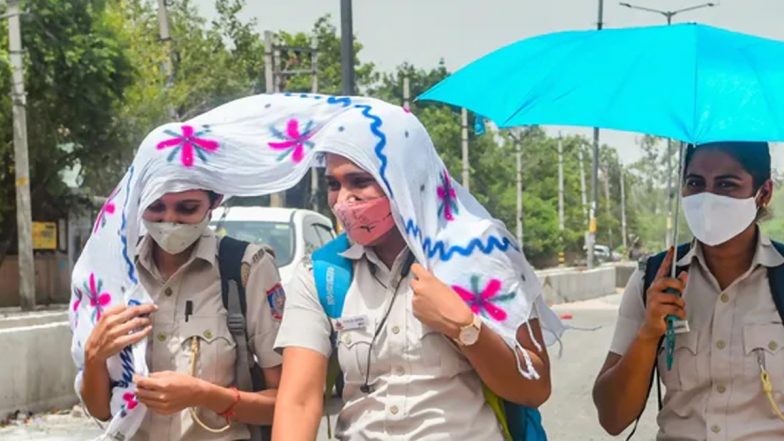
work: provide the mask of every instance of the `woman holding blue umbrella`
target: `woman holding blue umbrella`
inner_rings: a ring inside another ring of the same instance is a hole
[[[623,295],[614,337],[606,360],[596,381],[593,394],[601,425],[612,435],[620,434],[642,414],[653,382],[661,378],[666,390],[658,412],[659,440],[769,440],[784,437],[784,417],[779,410],[784,404],[780,391],[784,377],[784,301],[784,287],[782,245],[771,242],[760,230],[757,222],[763,217],[772,195],[771,164],[768,144],[763,142],[718,142],[687,148],[682,189],[682,201],[686,219],[695,238],[694,242],[649,259],[646,268],[633,275]],[[669,315],[679,319],[673,347],[668,351],[665,337]],[[668,277],[673,263],[678,269],[678,278]]]

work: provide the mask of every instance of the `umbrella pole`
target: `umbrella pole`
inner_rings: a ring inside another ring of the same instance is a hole
[[[684,158],[687,147],[687,144],[683,142],[679,142],[678,168],[679,172],[677,181],[678,185],[676,188],[678,192],[678,195],[675,199],[675,205],[673,217],[673,223],[674,221],[672,242],[673,246],[677,248],[678,244],[679,228],[681,201],[682,198],[680,196],[682,191],[685,168]],[[671,266],[671,278],[677,278],[677,266],[675,263],[677,260],[677,254],[673,258],[673,263]]]

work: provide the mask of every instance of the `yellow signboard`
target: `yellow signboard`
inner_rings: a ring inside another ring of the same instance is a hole
[[[32,228],[33,244],[33,248],[39,250],[53,250],[57,249],[57,224],[54,222],[33,222]]]

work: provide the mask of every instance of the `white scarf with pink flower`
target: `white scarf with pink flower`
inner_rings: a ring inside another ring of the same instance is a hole
[[[375,99],[302,94],[255,95],[234,101],[182,123],[171,123],[155,129],[143,140],[131,165],[98,214],[92,235],[74,269],[70,319],[74,334],[72,354],[79,371],[75,385],[79,392],[84,361],[84,344],[104,309],[113,304],[133,305],[152,302],[149,293],[140,285],[134,259],[139,238],[146,233],[141,222],[143,209],[166,193],[197,189],[212,190],[227,197],[263,195],[282,191],[297,185],[311,166],[320,165],[324,152],[345,156],[375,176],[392,202],[396,223],[417,259],[453,288],[489,326],[512,347],[519,347],[515,333],[535,313],[547,337],[558,337],[564,330],[556,315],[543,303],[541,286],[517,243],[501,222],[494,219],[475,198],[451,177],[420,121],[405,109]],[[111,358],[107,363],[112,383],[111,411],[114,416],[105,434],[112,439],[128,439],[139,427],[147,409],[135,400],[133,374],[147,375],[144,340]],[[518,361],[521,374],[529,378],[539,378],[525,350]]]

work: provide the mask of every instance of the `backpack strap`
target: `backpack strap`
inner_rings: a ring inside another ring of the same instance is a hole
[[[312,255],[313,271],[314,279],[319,298],[319,301],[329,318],[339,318],[342,314],[345,298],[353,278],[353,262],[340,254],[349,249],[351,245],[346,233],[340,235],[317,250]]]
[[[632,430],[626,439],[628,441],[632,438],[637,429],[639,421],[645,410],[648,397],[655,383],[656,385],[658,409],[661,410],[663,406],[663,400],[660,377],[658,370],[658,356],[663,340],[662,336],[657,345],[657,352],[650,378],[645,402],[635,422]],[[666,251],[659,254],[649,257],[642,266],[644,271],[642,298],[644,307],[647,308],[647,292],[655,280],[657,274],[666,257],[667,253]],[[674,262],[675,264],[685,256],[690,251],[691,247],[690,243],[678,245]],[[676,273],[687,270],[689,266],[678,267]]]
[[[768,276],[771,293],[779,315],[784,323],[784,265],[779,266],[768,269]],[[778,253],[784,256],[784,244],[778,242],[772,241],[772,244]]]
[[[353,262],[340,254],[349,249],[351,245],[346,233],[340,235],[317,250],[312,255],[313,274],[319,301],[327,316],[331,319],[339,318],[342,314],[345,298],[353,278]],[[330,340],[332,352],[328,360],[325,393],[325,400],[333,390],[341,373],[336,351],[337,334],[333,327],[330,333]],[[331,419],[327,413],[328,439],[332,439]]]
[[[246,291],[242,275],[242,261],[249,243],[226,236],[220,240],[218,255],[219,268],[221,283],[222,302],[228,313],[227,320],[227,326],[236,344],[235,378],[238,389],[244,391],[257,391],[263,389],[263,379],[262,374],[256,362],[248,341],[246,319],[247,306],[246,297]],[[248,425],[252,441],[259,441],[271,438],[269,428],[252,425]]]

